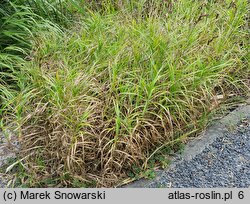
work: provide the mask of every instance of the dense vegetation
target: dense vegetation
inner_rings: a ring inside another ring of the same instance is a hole
[[[12,1],[4,0],[0,12],[0,110],[2,131],[10,129],[18,136],[20,142],[19,163],[24,170],[21,182],[31,186],[116,186],[130,176],[134,176],[143,169],[147,170],[151,164],[155,165],[163,157],[154,157],[170,145],[201,129],[206,123],[208,114],[218,105],[217,95],[222,95],[224,99],[231,94],[245,94],[249,92],[249,71],[248,62],[249,58],[247,14],[249,7],[247,0],[233,1],[229,0],[215,1],[144,0],[134,1],[107,0],[105,1],[47,0]]]

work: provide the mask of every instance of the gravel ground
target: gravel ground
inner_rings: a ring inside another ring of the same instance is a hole
[[[2,132],[0,132],[0,168],[7,163],[9,159],[14,159],[15,157],[15,153],[14,153],[18,148],[18,144],[17,140],[14,136],[10,135],[9,135],[10,137],[8,141]],[[0,173],[0,188],[6,187],[7,184],[9,180],[10,175],[8,175],[4,173]]]
[[[194,157],[189,161],[183,160],[180,159],[174,167],[163,173],[160,180],[151,183],[148,187],[171,187],[175,188],[186,187],[243,187],[250,187],[250,125],[249,127],[250,117],[238,126],[236,131],[232,133],[227,131],[223,136],[216,138],[214,142],[207,147],[199,154]]]
[[[176,155],[172,161],[171,165],[166,169],[156,171],[156,177],[150,180],[146,179],[141,179],[122,187],[129,188],[147,187],[152,188],[162,188],[166,187],[171,188],[200,188],[204,187],[208,188],[221,187],[250,187],[250,104],[244,107],[240,107],[225,117],[218,121],[197,138],[189,142],[186,146],[183,155]]]

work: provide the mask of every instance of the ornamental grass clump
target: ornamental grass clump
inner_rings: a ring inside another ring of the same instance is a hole
[[[12,114],[5,114],[4,121],[14,127],[19,136],[21,147],[20,155],[23,168],[28,174],[23,181],[32,186],[72,186],[76,183],[86,186],[109,187],[117,185],[128,177],[128,172],[133,170],[134,166],[146,169],[149,158],[164,145],[174,143],[179,137],[200,130],[206,117],[217,106],[216,95],[221,94],[225,97],[230,94],[248,89],[249,68],[246,62],[247,56],[247,32],[246,27],[247,1],[241,0],[231,5],[228,1],[204,3],[197,1],[172,1],[171,6],[161,7],[165,10],[154,9],[145,16],[145,8],[135,15],[133,9],[116,6],[116,9],[96,10],[86,9],[86,13],[80,13],[73,29],[62,32],[51,31],[42,33],[34,39],[32,60],[23,63],[19,76],[20,91],[12,101],[11,110]]]

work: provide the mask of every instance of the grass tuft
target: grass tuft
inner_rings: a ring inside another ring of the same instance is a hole
[[[204,127],[206,119],[210,112],[219,106],[218,94],[225,100],[231,94],[246,94],[249,90],[249,68],[247,63],[248,49],[247,14],[248,6],[246,0],[240,0],[235,3],[228,1],[92,1],[81,6],[73,1],[70,8],[78,12],[73,28],[59,32],[57,28],[37,34],[32,43],[32,59],[19,65],[17,85],[19,92],[11,96],[6,89],[5,104],[6,108],[3,112],[3,123],[13,126],[20,137],[21,149],[20,156],[26,169],[32,177],[32,182],[27,180],[30,186],[103,186],[108,187],[117,185],[123,180],[136,174],[135,167],[146,172],[140,174],[150,178],[154,176],[150,162],[155,158],[160,165],[165,166],[169,163],[158,153],[172,143],[181,146],[180,141]],[[64,19],[60,12],[58,18]]]

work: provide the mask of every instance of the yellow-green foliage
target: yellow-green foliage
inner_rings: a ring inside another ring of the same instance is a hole
[[[63,33],[51,31],[38,35],[33,45],[32,60],[24,63],[20,72],[19,82],[21,91],[13,100],[12,115],[6,114],[6,121],[11,121],[19,134],[22,146],[21,157],[29,156],[23,162],[30,174],[35,176],[35,183],[50,178],[56,179],[64,185],[72,186],[72,179],[98,186],[114,186],[127,177],[127,171],[132,169],[133,165],[142,166],[153,151],[163,144],[175,140],[177,132],[186,133],[200,128],[200,120],[215,107],[214,95],[234,92],[240,81],[244,84],[249,75],[247,60],[247,0],[234,1],[185,1],[171,1],[163,7],[141,4],[133,9],[143,8],[137,13],[130,7],[118,4],[114,7],[107,3],[101,11],[73,4],[71,7],[79,11],[77,20],[71,28]]]

